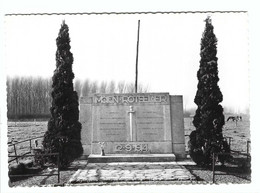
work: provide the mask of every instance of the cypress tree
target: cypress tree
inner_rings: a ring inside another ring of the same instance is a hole
[[[81,123],[77,120],[79,119],[78,100],[78,96],[76,91],[74,91],[73,84],[74,74],[72,70],[73,55],[70,51],[71,46],[70,45],[69,29],[63,20],[58,36],[56,40],[57,47],[56,56],[56,68],[53,75],[52,80],[52,90],[51,94],[52,98],[52,105],[50,109],[51,117],[48,123],[48,129],[44,135],[43,146],[46,153],[52,153],[56,152],[60,153],[60,163],[62,168],[66,168],[73,160],[81,155],[83,151],[80,134],[81,132]],[[57,157],[50,157],[50,161],[56,162]]]
[[[189,137],[190,137],[189,146],[190,155],[194,162],[200,165],[208,165],[212,163],[212,156],[213,152],[218,153],[225,153],[230,152],[229,146],[223,137],[222,130],[225,120],[222,107],[219,103],[223,101],[223,96],[218,85],[219,78],[218,75],[218,63],[217,65],[218,58],[216,57],[217,53],[217,39],[213,31],[214,27],[213,26],[210,18],[208,17],[205,21],[206,23],[205,30],[202,36],[201,43],[201,48],[200,57],[201,55],[200,66],[197,75],[198,80],[197,91],[194,101],[197,105],[197,109],[193,120],[193,124],[197,130],[192,131]],[[229,156],[221,156],[220,154],[219,159],[223,164],[225,160]]]

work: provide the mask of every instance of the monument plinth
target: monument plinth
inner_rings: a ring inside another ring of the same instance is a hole
[[[84,154],[88,155],[93,154],[100,154],[100,142],[105,142],[105,154],[168,154],[173,153],[178,157],[185,157],[184,129],[183,114],[183,107],[182,96],[173,96],[168,93],[132,93],[128,94],[96,94],[80,98],[80,122],[82,123],[81,140],[84,150]]]

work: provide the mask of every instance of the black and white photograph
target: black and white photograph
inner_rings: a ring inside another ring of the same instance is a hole
[[[254,105],[252,103],[252,71],[250,55],[250,13],[247,9],[211,10],[177,10],[168,8],[163,10],[152,11],[98,11],[48,12],[8,12],[3,15],[3,30],[1,34],[3,41],[3,70],[1,74],[1,89],[4,88],[1,110],[1,170],[1,183],[9,192],[28,191],[49,189],[55,192],[59,190],[76,191],[78,187],[85,192],[102,188],[111,192],[115,189],[130,192],[138,192],[138,188],[143,188],[147,191],[164,187],[166,192],[188,187],[191,192],[198,186],[211,187],[220,187],[228,185],[232,187],[251,187],[256,181],[253,174],[258,172],[254,168],[255,147],[253,143],[255,133],[252,121]]]

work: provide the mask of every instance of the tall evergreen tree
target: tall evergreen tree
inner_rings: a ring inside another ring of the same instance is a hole
[[[53,75],[52,80],[53,81],[51,94],[52,96],[52,105],[50,109],[51,113],[51,117],[48,123],[48,129],[44,136],[43,145],[45,152],[51,153],[56,152],[60,152],[60,162],[62,168],[66,168],[73,160],[81,155],[83,151],[80,134],[81,130],[81,123],[77,120],[79,119],[78,100],[78,96],[76,91],[74,91],[73,86],[74,73],[72,71],[73,56],[70,50],[70,44],[69,29],[63,20],[58,36],[56,40],[57,47],[56,56],[56,68]],[[51,161],[55,162],[57,158],[51,157]]]
[[[190,155],[193,160],[198,164],[203,165],[207,165],[212,163],[212,156],[213,152],[218,153],[222,152],[224,153],[230,151],[226,141],[224,140],[222,132],[223,125],[225,124],[225,120],[222,107],[219,103],[223,101],[223,96],[218,85],[219,78],[218,75],[218,66],[217,62],[218,58],[216,57],[217,51],[217,39],[213,31],[214,27],[213,26],[210,18],[205,19],[206,25],[201,41],[201,48],[200,57],[201,55],[200,66],[197,75],[198,80],[197,91],[194,102],[198,105],[193,121],[196,130],[192,131],[190,135]],[[219,156],[220,160],[223,164],[227,156]]]

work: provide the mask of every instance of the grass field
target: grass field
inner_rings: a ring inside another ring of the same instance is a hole
[[[223,128],[223,133],[224,137],[232,137],[231,145],[231,149],[234,150],[244,152],[246,152],[247,145],[247,141],[250,140],[250,118],[248,115],[244,115],[241,117],[243,117],[242,121],[235,122],[231,121],[226,122]],[[192,118],[184,118],[185,136],[186,147],[186,151],[188,150],[188,146],[189,136],[188,136],[192,130],[195,130],[195,128],[192,123]],[[226,120],[229,115],[226,115]]]
[[[246,152],[246,144],[247,140],[250,140],[250,121],[249,116],[243,115],[243,121],[238,121],[236,126],[236,122],[231,121],[227,122],[224,126],[223,131],[224,136],[231,137],[233,138],[231,144],[231,149],[239,151]],[[47,121],[42,122],[38,122],[32,121],[34,122],[8,122],[8,141],[11,141],[12,138],[17,141],[20,141],[44,135],[44,134],[47,129]],[[185,135],[189,135],[191,131],[195,129],[192,123],[192,118],[184,118]],[[16,145],[17,154],[21,154],[27,152],[29,149],[29,141],[22,143]],[[11,145],[8,150],[9,151],[9,155],[14,154],[14,150]],[[185,136],[186,148],[186,152],[188,149],[187,143],[188,145],[189,136]],[[42,139],[38,139],[40,145]],[[33,141],[32,143],[33,147],[34,145]]]
[[[32,121],[34,122],[8,122],[8,135],[7,133],[8,138],[8,142],[9,142],[13,139],[16,143],[16,141],[21,141],[26,140],[30,138],[34,138],[36,137],[43,136],[45,132],[47,129],[47,122],[36,122]],[[30,142],[28,141],[26,142],[20,143],[16,145],[16,149],[17,155],[20,155],[25,153],[29,151],[30,147]],[[13,146],[9,146],[8,149],[8,154],[10,155],[14,155],[14,148]],[[40,138],[36,140],[38,140],[39,144],[41,144],[42,140],[42,138]],[[32,140],[32,147],[34,147],[34,140]]]

